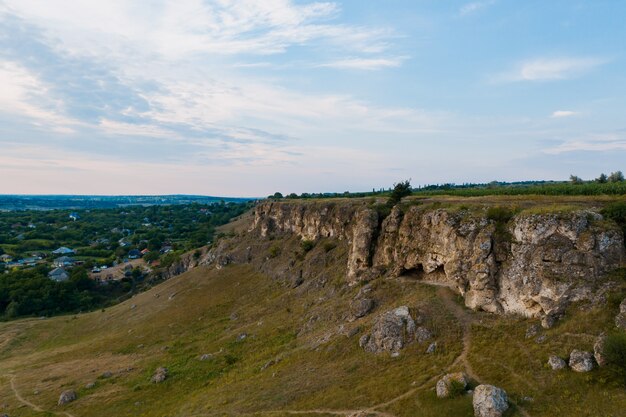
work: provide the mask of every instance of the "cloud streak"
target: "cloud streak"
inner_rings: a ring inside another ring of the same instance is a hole
[[[592,57],[565,57],[561,58],[546,58],[534,59],[523,62],[513,71],[500,75],[497,79],[501,81],[515,82],[526,81],[547,81],[564,80],[577,78],[607,63],[607,59]]]

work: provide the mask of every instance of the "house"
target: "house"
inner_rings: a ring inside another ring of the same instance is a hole
[[[140,251],[136,249],[133,249],[129,251],[128,256],[129,259],[137,259],[141,257],[142,255]]]
[[[0,255],[0,262],[6,263],[10,263],[13,259],[13,257],[7,254],[2,254],[4,255]]]
[[[61,247],[57,249],[53,251],[52,250],[52,254],[59,255],[65,255],[74,254],[75,252],[74,250],[66,247]]]
[[[160,252],[162,254],[166,254],[173,251],[173,247],[169,245],[165,245],[161,247]]]
[[[147,254],[150,253],[150,250],[146,248],[144,249],[140,252],[142,256]]]
[[[57,282],[61,282],[66,281],[70,278],[68,274],[63,268],[58,267],[49,272],[48,277],[53,280]]]
[[[61,256],[63,257],[56,258],[53,263],[54,266],[60,268],[69,266],[73,266],[75,262],[73,258],[66,256]]]
[[[74,212],[72,212],[71,214],[70,212],[69,218],[74,221],[76,221],[80,219],[80,217],[78,213]]]

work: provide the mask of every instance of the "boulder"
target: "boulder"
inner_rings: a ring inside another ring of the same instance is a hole
[[[63,392],[62,392],[60,396],[58,401],[58,405],[64,405],[71,402],[76,400],[77,398],[76,392],[73,390],[67,390]]]
[[[453,394],[456,387],[460,389],[465,390],[467,386],[468,381],[466,376],[462,372],[453,373],[447,374],[440,379],[439,380],[436,385],[436,392],[438,398],[447,398]]]
[[[199,358],[200,361],[205,361],[209,360],[213,358],[213,355],[211,354],[202,354]]]
[[[433,337],[432,333],[427,328],[423,327],[420,327],[416,329],[415,334],[415,338],[419,344],[422,344]]]
[[[366,298],[361,298],[352,301],[350,305],[350,311],[352,315],[355,319],[363,317],[372,311],[375,305],[374,299]]]
[[[544,329],[548,329],[552,328],[555,324],[556,322],[556,318],[552,315],[545,315],[541,320],[541,325]]]
[[[594,357],[597,364],[601,367],[606,364],[606,359],[604,355],[604,348],[606,339],[606,335],[600,335],[596,340],[594,344]]]
[[[408,307],[402,306],[393,310],[384,313],[377,317],[370,335],[363,336],[358,343],[367,351],[373,353],[388,352],[397,352],[407,344],[415,340],[417,331],[415,323],[410,314]],[[430,332],[426,335],[427,329],[420,330],[420,338],[424,340],[431,337]]]
[[[151,379],[151,382],[155,383],[159,383],[164,382],[168,375],[168,369],[164,367],[158,367],[155,372]]]
[[[548,364],[551,368],[553,370],[559,370],[563,369],[567,367],[567,363],[561,358],[557,356],[553,355],[549,357]]]
[[[585,351],[581,351],[576,349],[571,352],[569,360],[569,365],[571,369],[577,372],[587,372],[591,371],[594,367],[594,359],[592,353]]]
[[[501,417],[505,411],[509,408],[507,393],[500,388],[490,385],[480,385],[475,388],[473,395],[473,406],[475,417]]]

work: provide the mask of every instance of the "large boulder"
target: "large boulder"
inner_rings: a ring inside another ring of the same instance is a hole
[[[566,368],[567,366],[566,361],[561,358],[557,356],[553,355],[549,357],[548,364],[551,368],[553,370],[560,370]]]
[[[591,371],[594,367],[594,358],[592,353],[585,351],[581,351],[576,349],[571,352],[569,360],[569,365],[571,369],[577,372],[587,372]]]
[[[415,322],[411,316],[407,306],[402,306],[384,313],[377,317],[370,335],[366,335],[360,339],[360,344],[366,351],[374,353],[387,352],[396,353],[407,344],[415,340],[416,334],[416,326]]]
[[[67,390],[63,392],[62,392],[60,396],[58,401],[58,405],[64,405],[71,402],[75,401],[77,399],[77,395],[75,391],[73,390]]]
[[[466,376],[461,371],[456,373],[447,374],[438,381],[436,385],[436,389],[437,397],[442,398],[447,398],[453,394],[456,388],[463,390],[465,390],[467,386],[468,381]]]
[[[168,369],[164,367],[158,367],[155,372],[151,379],[151,382],[155,383],[159,383],[164,382],[168,375]]]
[[[473,398],[473,406],[475,417],[501,417],[504,412],[509,408],[508,401],[508,397],[506,392],[500,388],[490,385],[478,385],[474,391]]]

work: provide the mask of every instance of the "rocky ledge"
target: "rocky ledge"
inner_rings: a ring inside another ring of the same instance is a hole
[[[624,236],[619,227],[592,210],[560,212],[522,212],[503,219],[489,214],[489,209],[445,209],[414,205],[402,210],[397,206],[384,219],[373,206],[363,202],[328,202],[267,202],[256,206],[254,220],[249,232],[273,238],[295,234],[305,241],[326,238],[345,240],[349,248],[346,264],[346,279],[351,284],[384,276],[410,276],[417,279],[449,286],[463,295],[467,307],[495,313],[513,313],[531,317],[554,317],[560,315],[569,302],[592,299],[603,284],[607,273],[620,267],[624,259]]]

